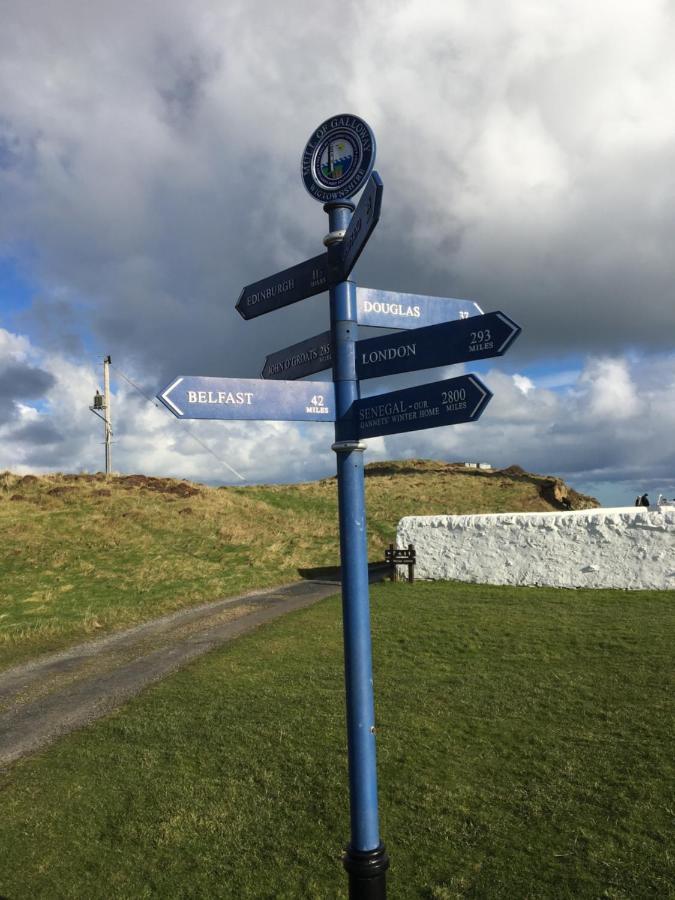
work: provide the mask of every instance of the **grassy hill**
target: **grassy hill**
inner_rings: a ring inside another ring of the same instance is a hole
[[[0,473],[0,666],[6,666],[46,650],[54,649],[181,608],[230,594],[294,580],[338,563],[336,479],[301,484],[214,488],[184,481],[140,476],[69,475],[21,476]],[[493,471],[471,470],[457,464],[416,460],[367,465],[366,488],[370,560],[382,559],[384,547],[394,539],[397,521],[404,515],[548,510],[597,506],[595,499],[578,494],[556,478],[529,474],[517,467]]]

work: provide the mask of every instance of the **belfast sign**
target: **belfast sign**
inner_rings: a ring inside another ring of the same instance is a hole
[[[195,376],[180,376],[156,396],[177,418],[190,419],[309,421],[335,421],[335,403],[334,386],[332,382],[286,381],[265,382],[258,379],[238,379]]]

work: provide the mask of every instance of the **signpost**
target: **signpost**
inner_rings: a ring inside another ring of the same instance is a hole
[[[313,337],[297,343],[267,356],[262,372],[262,379],[296,379],[311,375],[331,367],[332,363],[331,334],[327,331]]]
[[[346,280],[360,255],[379,220],[383,190],[383,184],[378,173],[373,171],[359,202],[342,239],[330,245],[328,250],[329,270],[331,276],[336,282]]]
[[[482,314],[480,306],[472,301],[387,291],[356,287],[358,325],[400,329],[416,329],[424,326],[443,323],[455,319],[462,319]]]
[[[474,302],[358,288],[347,278],[379,220],[383,190],[382,181],[374,170],[375,139],[367,123],[347,113],[327,119],[311,134],[302,156],[302,178],[310,195],[324,204],[331,232],[323,239],[327,252],[243,288],[235,308],[248,320],[329,289],[331,330],[267,356],[261,380],[179,376],[157,396],[179,418],[238,420],[334,421],[339,515],[351,838],[342,860],[349,876],[349,900],[385,900],[388,858],[379,833],[363,461],[364,438],[473,421],[480,417],[493,394],[472,374],[361,399],[359,380],[504,354],[521,329],[501,311],[485,315]],[[357,342],[358,325],[399,329],[405,332]],[[331,366],[334,372],[331,382],[297,381]],[[363,191],[358,207],[349,199]]]
[[[335,421],[335,396],[332,382],[261,381],[257,379],[238,379],[191,376],[180,376],[156,396],[177,418],[194,419],[310,421]]]
[[[313,258],[243,288],[235,307],[244,319],[250,319],[310,297],[327,290],[329,285],[327,254],[323,253]]]
[[[503,355],[519,334],[522,329],[500,311],[458,321],[428,326],[399,334],[392,334],[357,342],[356,349],[356,367],[358,378],[363,379],[377,377],[466,362]]]
[[[372,290],[356,287],[357,315],[358,324],[400,329],[415,329],[414,340],[430,321],[438,319],[439,325],[451,319],[465,319],[476,316],[481,317],[482,313],[478,304],[467,301]],[[305,377],[330,368],[332,364],[331,334],[327,331],[266,356],[262,377],[266,379],[293,379]],[[379,348],[367,340],[357,343],[357,353],[366,355]],[[375,377],[369,374],[367,364],[357,360],[357,366],[361,365],[360,378]],[[458,359],[415,367],[419,368],[450,364]],[[439,333],[435,343],[442,341]],[[403,338],[403,343],[409,342],[411,338]],[[476,354],[466,358],[481,358]],[[375,297],[391,299],[371,299]],[[389,346],[385,340],[383,347]]]
[[[454,378],[370,397],[358,401],[356,406],[359,434],[361,438],[380,436],[475,421],[480,417],[493,395],[475,375],[465,375]]]

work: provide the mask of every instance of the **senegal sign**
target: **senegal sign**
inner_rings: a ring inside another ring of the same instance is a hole
[[[479,418],[492,397],[491,393],[475,375],[465,375],[453,379],[449,379],[371,397],[357,401],[355,410],[360,438],[365,438],[412,431],[473,421]]]

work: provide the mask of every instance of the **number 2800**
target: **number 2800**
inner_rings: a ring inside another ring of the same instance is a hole
[[[444,404],[454,403],[466,400],[466,390],[463,388],[446,391],[442,391],[441,396],[441,402]]]

